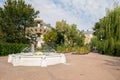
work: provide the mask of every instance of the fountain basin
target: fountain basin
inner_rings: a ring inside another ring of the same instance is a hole
[[[19,54],[10,54],[8,57],[8,62],[13,64],[13,66],[38,66],[45,67],[49,65],[53,65],[61,63],[66,63],[66,59],[65,55],[61,53],[62,54],[54,53],[48,53],[50,54],[46,53],[47,54],[49,55],[41,54],[42,55],[38,55],[30,53],[21,53]]]

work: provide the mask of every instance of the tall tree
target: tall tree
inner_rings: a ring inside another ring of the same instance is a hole
[[[2,32],[4,32],[5,35],[4,36],[6,42],[10,42],[15,43],[13,42],[17,43],[21,43],[25,42],[25,28],[31,26],[33,26],[34,21],[33,21],[35,17],[36,17],[39,12],[40,11],[35,11],[33,7],[29,4],[26,4],[24,0],[7,0],[5,3],[3,8],[0,8],[0,25]]]
[[[120,42],[120,6],[116,5],[113,10],[109,10],[108,8],[106,16],[101,19],[100,20],[100,21],[96,23],[94,28],[95,32],[96,37],[97,36],[99,42],[101,42],[103,43],[99,45],[102,46],[100,50],[102,50],[107,53],[109,54],[113,53],[112,54],[116,53],[114,51],[116,48],[116,45],[115,44]],[[117,49],[119,52],[120,49]],[[120,55],[119,53],[118,51],[118,55]]]

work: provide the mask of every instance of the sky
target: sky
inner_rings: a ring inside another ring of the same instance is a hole
[[[72,24],[76,24],[78,28],[78,29],[83,30],[92,30],[92,27],[93,29],[95,23],[99,21],[99,19],[104,17],[106,14],[106,10],[107,8],[112,9],[114,4],[114,2],[120,3],[120,1],[118,0],[25,0],[25,2],[32,5],[35,9],[35,10],[39,10],[40,12],[39,17],[43,19],[45,23],[51,24],[51,26],[55,27],[56,21],[66,20],[67,23]],[[5,1],[6,0],[0,0],[0,6],[2,7]]]

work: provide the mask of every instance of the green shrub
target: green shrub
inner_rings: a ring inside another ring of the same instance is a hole
[[[95,48],[96,48],[98,52],[102,49],[99,48],[101,48],[100,44],[102,43],[98,40],[98,38],[94,36],[91,40],[90,46],[92,51],[94,47]]]
[[[12,54],[15,53],[13,54],[20,53],[25,47],[29,46],[27,44],[23,44],[9,43],[0,43],[0,56],[5,56],[11,54]]]
[[[62,47],[61,46],[57,46],[56,50],[57,50],[58,53],[62,52]]]
[[[86,54],[90,52],[90,47],[88,46],[85,46],[81,47],[77,50],[76,54]]]
[[[69,50],[70,47],[66,47],[63,45],[61,46],[57,46],[57,49],[56,49],[58,53],[63,53],[70,52],[70,48]]]
[[[57,48],[57,52],[62,53],[67,53],[72,52],[76,54],[85,54],[90,52],[90,47],[88,46],[79,47],[79,46],[70,47],[68,46],[69,47],[62,46],[58,46]]]

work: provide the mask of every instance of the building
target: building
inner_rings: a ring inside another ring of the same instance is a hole
[[[85,36],[85,43],[83,44],[87,45],[90,44],[91,40],[93,37],[93,31],[90,31],[86,30],[88,31],[83,31],[83,32]]]

